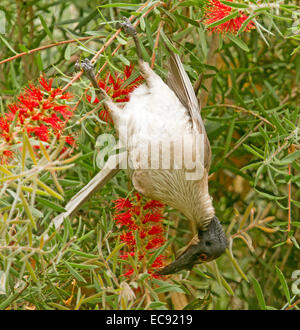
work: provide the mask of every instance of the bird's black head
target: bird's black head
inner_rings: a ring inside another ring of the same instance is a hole
[[[217,258],[225,251],[227,244],[227,240],[225,234],[221,225],[217,217],[214,216],[211,221],[207,230],[203,231],[199,230],[197,236],[192,239],[192,240],[185,250],[176,258],[174,262],[165,267],[161,270],[156,273],[163,275],[172,274],[184,269],[192,269],[195,264],[211,261]]]

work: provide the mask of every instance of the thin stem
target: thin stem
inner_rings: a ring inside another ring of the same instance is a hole
[[[0,65],[11,61],[23,56],[27,55],[50,48],[58,46],[65,44],[74,43],[78,41],[83,41],[92,39],[105,38],[102,36],[90,36],[86,37],[83,37],[75,39],[67,40],[65,40],[50,44],[46,45],[33,49],[30,50],[26,52],[23,52],[9,58],[0,61]]]

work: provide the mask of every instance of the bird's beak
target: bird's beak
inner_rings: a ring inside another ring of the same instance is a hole
[[[173,262],[157,272],[158,275],[166,275],[175,273],[181,271],[179,270],[187,269],[191,270],[196,262],[195,261],[195,256],[197,253],[198,248],[197,245],[200,242],[197,234],[190,242],[186,248],[182,251],[181,252]]]
[[[208,262],[217,258],[225,251],[227,244],[227,240],[226,236],[218,219],[214,216],[211,221],[207,230],[203,231],[199,230],[197,236],[196,234],[187,246],[177,257],[173,262],[156,273],[162,275],[172,274],[184,269],[188,269],[191,270],[195,264],[203,263]]]

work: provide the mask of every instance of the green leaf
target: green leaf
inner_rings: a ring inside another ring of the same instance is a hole
[[[45,206],[49,207],[54,210],[58,212],[66,212],[65,208],[61,207],[61,206],[50,201],[46,199],[40,197],[36,197],[36,199],[37,201]]]
[[[245,144],[243,144],[243,147],[251,153],[256,156],[264,160],[264,159],[263,155],[261,155],[251,147]]]
[[[63,262],[66,266],[70,272],[79,282],[83,282],[86,283],[86,280],[76,271],[74,269],[69,263],[64,260],[63,261]]]
[[[252,281],[254,290],[258,300],[260,307],[262,310],[266,310],[266,306],[264,296],[260,285],[258,281],[253,277],[252,276]]]
[[[288,164],[289,164],[298,159],[299,161],[300,157],[300,150],[296,151],[290,154],[284,158],[279,161],[281,165]]]
[[[232,35],[228,34],[228,38],[232,41],[238,46],[242,49],[247,52],[249,52],[249,49],[247,45],[244,41],[237,37]]]
[[[106,261],[109,261],[119,250],[120,252],[120,250],[125,244],[126,243],[122,243],[118,245],[117,245],[110,254],[107,258]]]
[[[254,189],[255,191],[261,195],[269,199],[274,200],[278,200],[286,198],[285,196],[277,196],[271,195],[267,193],[260,191],[255,188]]]
[[[160,309],[166,305],[166,303],[164,302],[157,301],[155,302],[150,303],[149,308],[154,309]]]
[[[178,285],[174,284],[159,280],[155,279],[153,279],[153,282],[159,286],[159,287],[155,289],[155,292],[159,294],[160,293],[174,291],[180,293],[184,293],[184,292]]]
[[[244,4],[235,2],[231,2],[222,0],[220,0],[220,2],[230,7],[235,8],[249,8],[249,5],[248,4]]]
[[[169,49],[179,55],[180,55],[180,53],[173,45],[169,39],[165,34],[162,28],[161,30],[161,34],[162,38],[166,44]]]
[[[39,14],[39,18],[44,29],[46,33],[53,42],[55,42],[55,40],[44,18],[40,15]]]
[[[291,303],[291,299],[289,289],[287,283],[283,274],[281,270],[276,266],[275,266],[278,278],[279,278],[281,285],[283,289],[288,302],[289,302],[289,306]]]
[[[1,39],[3,43],[16,55],[18,54],[12,47],[4,37],[0,34],[0,41]]]
[[[70,43],[66,48],[65,51],[64,56],[67,61],[69,61],[71,57],[71,47],[72,47]]]
[[[130,9],[134,9],[139,8],[140,5],[136,4],[138,5],[136,5],[128,3],[115,3],[113,4],[100,5],[97,7],[102,8],[119,8]]]
[[[212,28],[222,24],[232,19],[236,18],[239,12],[238,11],[234,11],[233,13],[223,18],[222,19],[208,25],[207,24],[207,28]]]

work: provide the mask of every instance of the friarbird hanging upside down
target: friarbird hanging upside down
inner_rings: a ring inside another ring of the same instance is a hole
[[[220,256],[225,250],[227,243],[226,237],[219,221],[215,215],[211,197],[208,191],[208,175],[211,157],[210,146],[200,112],[200,108],[191,83],[185,71],[178,55],[170,52],[168,80],[167,84],[155,73],[143,59],[140,45],[135,29],[126,18],[120,25],[124,31],[133,37],[136,46],[140,71],[146,82],[134,90],[130,96],[130,100],[122,110],[99,88],[93,72],[93,67],[87,59],[79,64],[91,81],[97,93],[110,113],[118,132],[121,144],[127,149],[130,166],[132,170],[132,182],[137,191],[153,199],[159,200],[183,213],[188,219],[196,224],[197,234],[171,264],[162,269],[158,273],[164,275],[174,273],[184,269],[191,269],[195,264],[210,261]],[[77,200],[80,204],[86,197],[82,198],[83,193],[79,192],[71,201],[75,205]]]

